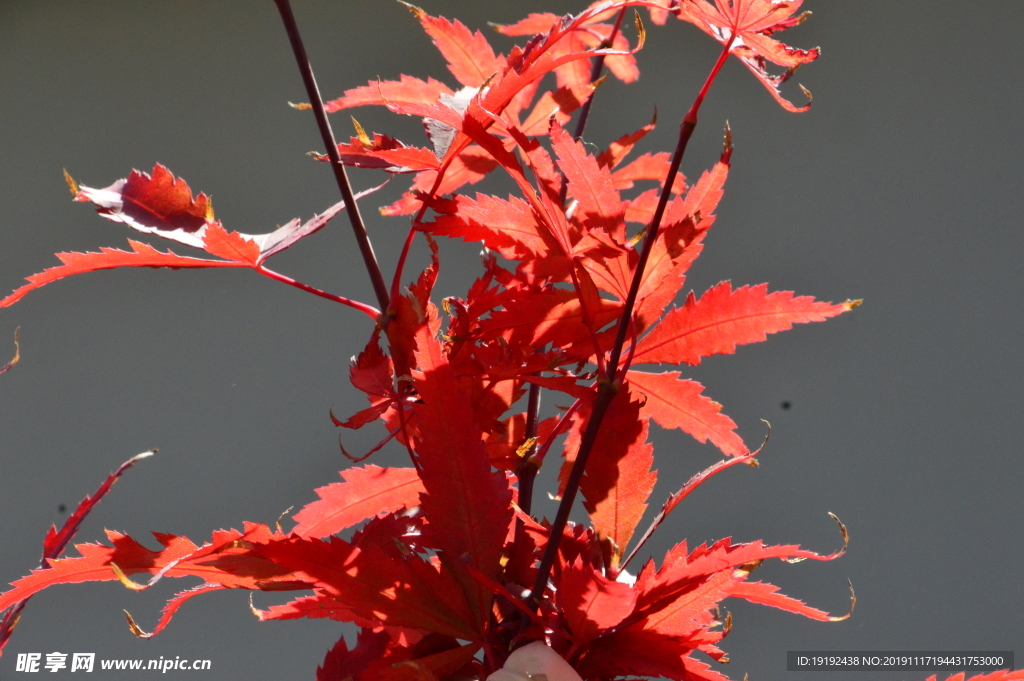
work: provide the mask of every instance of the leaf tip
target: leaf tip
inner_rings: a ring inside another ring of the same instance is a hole
[[[813,97],[811,92],[801,84],[798,84],[798,86],[807,99],[807,104],[802,108],[805,110],[810,107],[813,101]]]
[[[848,547],[849,539],[849,535],[846,525],[834,514],[830,512],[828,514],[837,524],[840,530],[843,541],[843,547],[834,555],[837,557],[845,553]]]
[[[639,12],[638,10],[634,9],[634,19],[636,28],[638,35],[638,44],[634,51],[638,51],[642,49],[645,43],[646,37],[646,31]]]
[[[529,437],[516,449],[516,456],[520,459],[526,458],[528,454],[530,454],[538,440],[538,437]]]
[[[812,11],[806,10],[796,17],[794,19],[792,26],[800,25],[805,21],[813,15]],[[814,49],[820,49],[819,47]]]
[[[307,110],[312,109],[312,105],[309,103],[301,102],[299,103],[287,102],[290,107],[299,110]]]
[[[850,598],[850,608],[847,614],[840,616],[834,616],[829,618],[829,621],[837,622],[845,620],[851,617],[855,609],[857,600],[853,585],[852,584],[852,580],[848,579],[848,583],[851,595]]]
[[[265,611],[255,607],[253,601],[253,593],[254,592],[250,591],[249,596],[249,606],[250,610],[260,621],[264,620]]]
[[[130,464],[140,460],[151,457],[158,453],[160,449],[154,448],[151,449],[136,455],[129,460]]]
[[[148,639],[152,635],[147,633],[138,626],[131,615],[128,610],[122,610],[125,614],[130,631],[139,638]]]
[[[20,333],[20,326],[15,329],[14,335],[15,355],[7,364],[0,368],[0,374],[3,374],[15,366],[20,360],[20,345],[19,341]]]
[[[294,506],[290,506],[282,512],[277,519],[275,524],[278,532],[284,534],[281,524],[281,521],[293,510]]]
[[[115,577],[126,587],[134,591],[139,591],[147,589],[149,585],[140,585],[130,580],[127,576],[115,563],[111,562],[109,565],[114,573]]]
[[[366,459],[378,449],[372,449],[366,454],[360,457],[356,457],[350,454],[345,448],[343,444],[341,435],[339,433],[338,440],[339,447],[343,456],[344,456],[351,461],[357,463]]]
[[[422,19],[427,14],[424,10],[419,7],[407,2],[403,0],[396,0],[401,4],[405,5],[408,10],[418,19]]]
[[[363,128],[354,116],[350,116],[358,138],[361,144],[368,148],[372,146],[372,140],[368,136]]]
[[[853,300],[848,300],[841,304],[845,307],[845,311],[849,311],[863,304],[863,299],[857,299]]]
[[[62,169],[64,178],[73,197],[77,198],[79,191],[79,187],[77,183],[69,173],[66,169]]]

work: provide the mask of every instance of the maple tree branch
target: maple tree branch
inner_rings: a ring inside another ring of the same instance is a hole
[[[519,480],[519,506],[527,516],[531,513],[534,482],[539,469],[539,467],[533,457],[537,450],[537,428],[539,419],[540,399],[540,386],[531,383],[528,396],[527,415],[524,437],[525,441],[530,441],[531,437],[535,441],[523,455],[523,459],[517,470],[517,476]]]
[[[549,531],[549,536],[530,595],[530,602],[535,605],[543,593],[547,583],[568,518],[580,485],[587,461],[596,441],[601,422],[618,390],[617,386],[603,379],[599,379],[597,393],[591,415],[581,441],[580,447],[565,485],[565,489],[554,520]]]
[[[689,140],[697,124],[697,113],[711,85],[730,54],[734,38],[728,41],[689,110],[681,122],[679,137],[656,210],[648,229],[619,323],[615,340],[607,366],[607,374],[597,381],[597,395],[575,460],[571,469],[555,519],[550,528],[549,537],[530,596],[531,603],[536,604],[545,589],[571,509],[574,503],[584,471],[604,417],[619,388],[617,381],[618,366],[643,274],[658,233],[675,177],[678,172]]]
[[[293,279],[287,276],[261,266],[253,268],[259,273],[270,278],[295,287],[307,292],[341,304],[349,306],[364,313],[375,321],[380,317],[380,311],[370,305],[326,292]]]
[[[524,457],[524,461],[517,472],[519,480],[519,496],[520,508],[529,516],[532,505],[533,484],[539,468],[533,457],[537,450],[537,443],[535,443]],[[536,437],[536,429],[541,387],[537,384],[531,384],[529,390],[527,418],[525,438]],[[576,141],[581,138],[587,123],[596,91],[594,91],[581,108],[573,136]],[[607,38],[599,45],[602,49],[611,47],[620,29],[627,10],[625,5],[620,11]],[[603,71],[606,55],[597,56],[588,81],[592,84],[600,78]],[[558,203],[564,207],[567,198],[568,184],[567,179],[563,172]],[[598,358],[601,350],[597,348]]]
[[[656,209],[645,235],[641,252],[618,326],[608,365],[607,380],[614,381],[618,372],[618,366],[645,268],[658,236],[662,220],[671,194],[672,186],[678,172],[690,138],[697,124],[698,111],[711,85],[729,56],[733,40],[729,40],[724,48],[689,110],[681,122],[678,140]]]
[[[336,142],[320,94],[289,0],[274,0],[280,13],[310,101],[322,139],[327,149],[327,154],[339,189],[344,200],[349,219],[381,309],[387,310],[389,302],[388,289],[373,250],[344,166],[341,161]]]
[[[573,138],[577,140],[581,138],[587,123],[594,98],[597,94],[595,89],[580,110]],[[606,49],[612,46],[617,36],[628,8],[624,6],[619,13],[607,38],[600,44],[599,49]],[[595,83],[601,76],[604,66],[606,55],[602,54],[596,58],[589,79],[590,84]],[[568,183],[563,173],[562,185],[560,191],[560,203],[564,206],[567,196]]]

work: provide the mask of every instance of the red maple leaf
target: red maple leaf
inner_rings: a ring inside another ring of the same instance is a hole
[[[452,22],[442,17],[432,17],[416,6],[404,3],[421,23],[434,42],[437,48],[448,62],[448,68],[461,84],[468,87],[479,87],[505,66],[505,61],[500,55],[496,55],[484,36],[480,31],[473,32],[457,20]]]
[[[18,301],[29,292],[46,284],[74,274],[121,267],[159,267],[182,268],[225,267],[244,267],[251,266],[246,262],[215,260],[179,256],[171,252],[160,252],[147,244],[129,240],[132,252],[108,248],[101,248],[100,252],[76,253],[57,253],[63,265],[51,268],[27,278],[30,283],[21,287],[0,302],[0,307],[6,307]]]
[[[853,309],[860,301],[835,304],[817,301],[808,296],[794,297],[791,292],[767,293],[767,284],[733,290],[730,283],[725,281],[709,289],[699,300],[691,293],[687,298],[684,306],[670,311],[652,331],[638,342],[633,361],[637,363],[676,363],[699,364],[701,359],[715,354],[733,354],[737,345],[766,340],[767,334],[790,329],[793,324],[820,321]]]
[[[721,405],[702,394],[703,386],[693,380],[681,379],[678,372],[655,374],[629,370],[627,377],[633,391],[646,397],[641,410],[641,415],[651,418],[663,428],[679,428],[702,443],[709,440],[729,456],[741,456],[748,451],[742,440],[735,431],[736,425],[731,418],[721,413]]]
[[[348,144],[338,144],[337,148],[343,163],[354,167],[380,169],[392,173],[406,173],[427,170],[436,170],[439,166],[438,157],[428,149],[406,145],[398,140],[388,136],[375,133],[372,140],[367,136],[353,137]],[[317,160],[324,162],[330,160],[324,155],[316,155]]]
[[[424,326],[417,335],[416,359],[421,371],[413,379],[422,403],[414,407],[421,428],[416,446],[418,467],[426,493],[422,500],[423,512],[429,523],[427,530],[432,542],[453,560],[468,559],[468,564],[488,578],[496,577],[511,517],[511,493],[506,476],[492,470],[484,448],[479,427],[474,421],[469,401],[461,394],[452,369],[440,344]],[[477,612],[486,619],[491,595],[473,582]]]
[[[351,468],[341,472],[345,483],[334,483],[316,490],[321,500],[306,505],[294,518],[298,523],[293,532],[301,537],[323,538],[377,515],[394,511],[417,505],[424,488],[416,470],[412,468],[382,468],[371,465],[362,468]]]
[[[679,17],[693,23],[724,45],[730,45],[730,50],[765,86],[785,109],[795,112],[807,111],[811,102],[798,108],[780,94],[779,88],[802,65],[813,61],[820,56],[820,48],[804,50],[788,46],[770,37],[774,33],[797,25],[806,19],[810,13],[793,16],[804,0],[712,0],[687,0],[679,4]],[[779,75],[770,75],[765,64],[769,62],[787,67],[786,71]],[[810,98],[810,93],[803,89],[804,93]]]
[[[127,179],[122,179],[103,189],[94,189],[82,185],[75,194],[75,201],[89,201],[98,206],[98,212],[109,219],[127,224],[138,231],[154,234],[202,249],[202,232],[204,227],[215,219],[210,198],[201,192],[195,199],[188,185],[181,178],[175,178],[166,167],[156,164],[151,174],[133,170]]]
[[[610,541],[610,555],[613,569],[617,570],[619,560],[647,507],[647,501],[657,479],[657,473],[651,470],[653,462],[653,446],[647,442],[648,429],[646,420],[640,418],[640,402],[637,395],[624,386],[612,403],[606,415],[580,487],[585,499],[584,505],[590,515],[595,530],[600,538]],[[567,456],[561,475],[564,482],[578,449],[586,419],[578,418],[564,443]]]
[[[156,164],[150,174],[133,170],[127,179],[122,179],[103,189],[80,186],[68,177],[76,201],[88,201],[99,207],[98,212],[108,219],[125,224],[140,232],[152,234],[197,248],[228,259],[256,264],[286,249],[299,240],[319,230],[344,208],[344,202],[339,202],[320,215],[304,223],[297,218],[271,232],[263,234],[247,234],[226,231],[214,218],[211,200],[203,192],[193,199],[191,190],[183,179],[177,178],[164,166]],[[380,188],[376,187],[357,194],[356,198],[361,198]],[[207,239],[208,229],[216,233]],[[242,243],[251,242],[256,248]]]
[[[347,90],[342,97],[325,103],[325,108],[328,113],[349,108],[368,105],[385,105],[389,103],[434,105],[441,95],[453,95],[452,91],[447,85],[429,77],[427,81],[403,74],[398,81],[370,81],[367,85]],[[309,103],[295,106],[302,109],[311,108]]]

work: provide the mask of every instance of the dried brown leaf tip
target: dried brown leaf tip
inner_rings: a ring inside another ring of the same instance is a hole
[[[66,182],[72,195],[73,196],[77,196],[79,192],[79,188],[76,182],[68,172],[66,169],[63,169],[63,175]]]
[[[0,368],[0,375],[8,371],[16,365],[20,360],[20,342],[19,344],[20,326],[15,331],[14,335],[15,353],[14,357],[7,364]]]

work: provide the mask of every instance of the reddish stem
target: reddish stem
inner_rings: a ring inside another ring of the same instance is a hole
[[[725,46],[704,84],[681,123],[678,141],[668,173],[651,223],[647,230],[639,259],[626,300],[608,365],[607,379],[614,382],[618,369],[618,364],[622,351],[645,268],[659,233],[660,227],[671,193],[672,186],[680,167],[689,140],[697,124],[698,111],[710,87],[729,55],[733,41],[731,39]]]
[[[589,96],[581,109],[573,136],[577,141],[581,138],[587,123],[596,91]],[[617,17],[609,35],[601,44],[599,48],[604,49],[611,48],[620,29],[626,13],[627,7],[623,7]],[[604,66],[606,55],[602,54],[597,57],[591,72],[589,82],[593,85],[601,76]],[[567,195],[567,182],[564,175],[560,192],[560,201],[564,206]]]
[[[533,458],[537,450],[536,442],[524,457],[523,463],[516,472],[519,482],[519,496],[520,508],[529,516],[532,505],[533,484],[539,468]],[[526,430],[525,435],[526,439],[536,436],[536,428],[539,417],[540,385],[531,384],[529,390]],[[593,100],[597,92],[592,92],[580,111],[573,137],[576,141],[581,138],[587,123]],[[601,44],[601,48],[611,47],[621,27],[627,8],[623,7],[619,13],[608,36]],[[588,81],[593,84],[600,78],[603,71],[606,55],[602,54],[596,58]],[[567,196],[568,183],[563,173],[560,191],[559,202],[564,208]],[[597,352],[600,359],[600,350],[598,346]]]
[[[521,464],[517,468],[518,487],[519,493],[518,499],[520,507],[525,514],[530,515],[532,507],[533,488],[536,475],[539,469],[533,457],[537,450],[537,444],[535,441],[523,456]],[[529,389],[525,432],[524,436],[526,441],[537,437],[537,427],[539,419],[540,399],[540,386],[532,383]]]
[[[417,230],[416,226],[421,222],[427,209],[427,201],[423,200],[420,208],[414,217],[399,256],[391,286],[391,295],[392,299],[397,299],[400,294],[401,277],[404,270],[404,266],[411,248]],[[432,197],[439,187],[446,167],[439,170],[434,184],[429,193]]]
[[[380,317],[380,311],[370,305],[326,292],[293,279],[287,276],[261,266],[258,266],[254,269],[261,274],[278,281],[293,286],[302,290],[338,303],[349,306],[364,313],[375,321]]]
[[[564,494],[558,509],[530,596],[531,603],[536,603],[544,592],[570,512],[576,497],[586,464],[597,438],[602,420],[619,389],[617,381],[618,364],[629,327],[639,287],[669,199],[673,182],[680,167],[687,144],[697,123],[697,113],[712,83],[728,57],[733,41],[729,39],[681,124],[679,138],[654,216],[646,234],[641,253],[618,326],[616,337],[607,367],[607,374],[598,381],[596,399],[575,460],[566,484]]]
[[[337,146],[303,42],[291,8],[289,0],[275,0],[291,44],[316,120],[322,139],[326,147],[332,170],[343,199],[362,256],[381,309],[387,310],[389,302],[388,290],[371,244],[344,166],[341,161]]]

